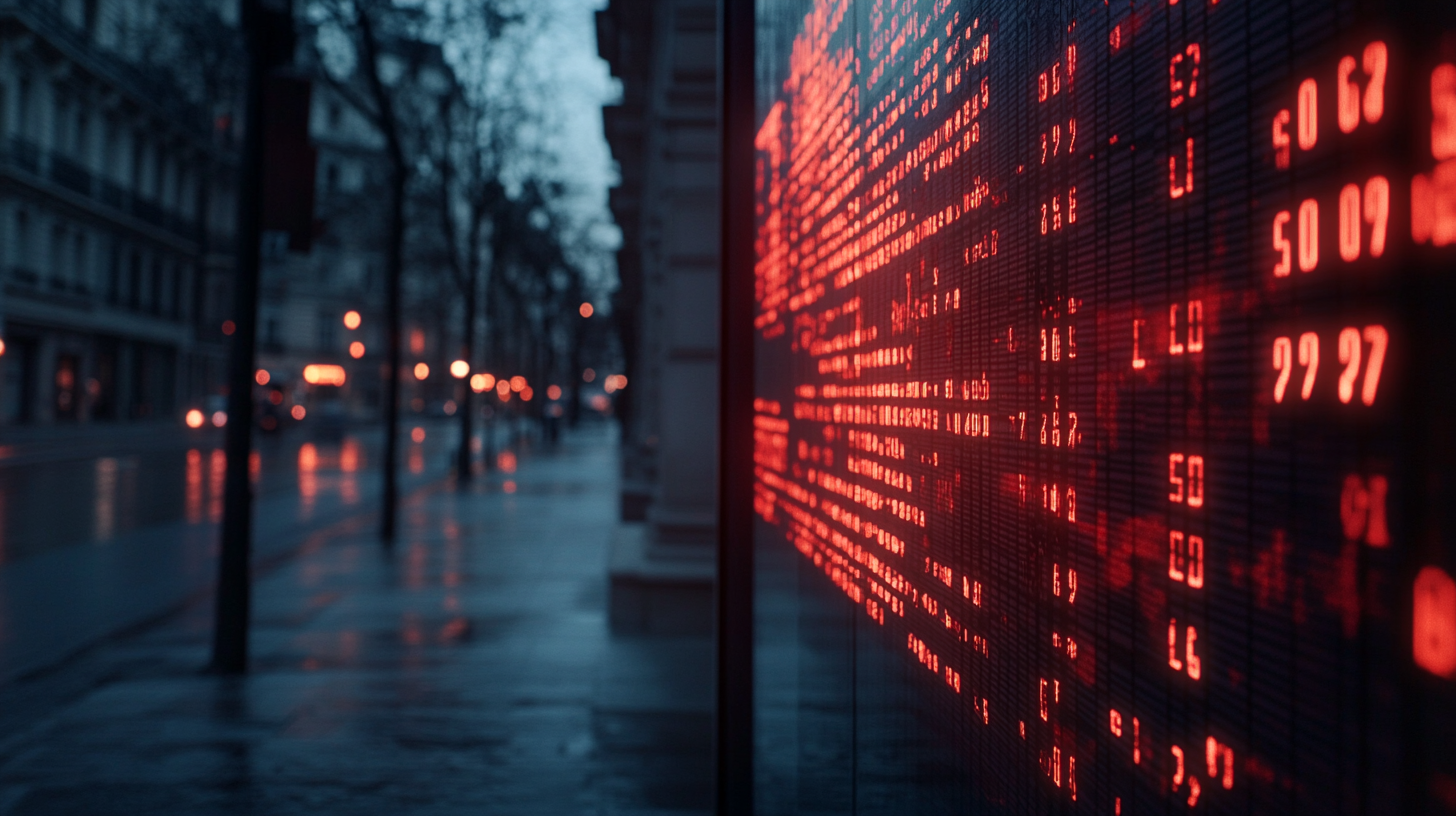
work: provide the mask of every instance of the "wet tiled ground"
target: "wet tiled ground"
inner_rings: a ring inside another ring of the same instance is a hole
[[[587,430],[568,438],[558,450],[522,456],[518,472],[481,479],[466,493],[442,482],[412,493],[403,516],[405,534],[390,553],[373,538],[373,517],[347,518],[312,535],[300,554],[256,582],[253,672],[243,679],[218,678],[199,671],[207,659],[211,607],[207,603],[105,643],[52,670],[0,688],[0,814],[218,813],[223,814],[679,814],[709,810],[712,644],[703,638],[612,637],[605,624],[607,550],[616,510],[616,450],[605,430]]]

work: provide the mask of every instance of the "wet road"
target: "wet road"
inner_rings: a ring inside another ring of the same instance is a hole
[[[0,441],[0,681],[41,670],[107,636],[155,618],[208,591],[215,580],[225,463],[221,431],[195,432],[163,425],[127,427],[44,428],[12,433]],[[382,433],[346,433],[333,439],[310,434],[307,425],[277,436],[259,436],[253,464],[255,484],[253,561],[263,568],[295,553],[313,532],[340,520],[360,517],[369,530],[379,501]],[[445,477],[451,469],[459,426],[448,420],[412,422],[402,426],[401,485],[403,491]]]
[[[66,434],[63,429],[48,429],[37,438],[0,445],[0,566],[50,550],[85,543],[104,545],[127,533],[170,522],[200,525],[220,522],[225,461],[222,430],[193,431],[165,426],[112,426]],[[330,439],[304,426],[279,435],[258,435],[252,466],[258,498],[296,496],[300,516],[306,519],[321,502],[349,507],[377,500],[377,487],[366,493],[364,483],[373,484],[382,446],[382,433],[365,427]],[[405,425],[401,460],[405,473],[417,476],[446,469],[459,434],[453,422],[434,420]],[[424,433],[422,443],[410,439],[416,429]]]
[[[402,507],[400,539],[391,551],[380,547],[367,517],[356,514],[318,528],[291,557],[255,582],[252,672],[240,679],[199,673],[207,655],[210,611],[205,602],[103,643],[73,660],[4,687],[0,712],[0,816],[165,813],[251,814],[541,814],[706,816],[711,804],[712,641],[705,637],[612,636],[606,623],[608,542],[617,526],[619,464],[614,436],[598,425],[570,435],[558,449],[524,453],[515,472],[498,471],[459,491],[447,480],[430,481],[409,492]]]

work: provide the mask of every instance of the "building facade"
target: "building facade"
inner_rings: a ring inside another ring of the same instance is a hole
[[[0,0],[0,303],[0,337],[5,343],[0,362],[0,422],[11,424],[172,418],[222,386],[233,246],[235,158],[230,120],[221,116],[214,126],[136,66],[148,4],[109,0]]]
[[[622,285],[614,305],[625,326],[623,342],[634,392],[624,423],[624,526],[613,547],[612,624],[622,629],[707,631],[711,625],[718,468],[719,200],[716,3],[699,0],[615,0],[597,16],[598,49],[622,84],[622,103],[604,110],[607,136],[622,177],[609,202],[624,237],[617,261]]]

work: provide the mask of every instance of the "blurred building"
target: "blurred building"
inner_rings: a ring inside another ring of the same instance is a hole
[[[614,544],[612,571],[612,618],[616,628],[654,631],[705,630],[710,627],[717,497],[719,234],[716,69],[716,3],[699,0],[615,0],[597,15],[598,49],[622,84],[621,104],[604,109],[606,135],[621,172],[621,184],[611,192],[611,207],[624,236],[617,263],[622,284],[614,305],[622,324],[632,392],[624,413],[623,529]]]
[[[293,391],[293,396],[303,404],[356,416],[373,415],[383,403],[382,370],[386,360],[385,303],[385,245],[389,171],[384,138],[372,118],[370,90],[360,70],[338,83],[319,76],[321,66],[312,65],[308,49],[300,49],[306,73],[313,75],[309,120],[310,139],[317,152],[315,188],[316,229],[308,252],[289,251],[284,236],[266,236],[260,307],[258,365],[269,371],[271,381]],[[413,97],[423,108],[435,107],[434,98],[448,91],[455,79],[438,45],[412,40],[391,39],[382,44],[382,58],[396,64],[398,72],[393,89],[397,95]],[[418,325],[407,320],[403,337],[406,368],[444,346],[439,337],[446,327]],[[303,370],[310,364],[340,365],[348,374],[345,386],[337,391],[313,388],[303,380]],[[439,278],[439,270],[424,263],[406,263],[404,286],[407,306],[419,284]],[[410,411],[415,392],[424,389],[407,376],[402,390],[403,410]],[[348,312],[358,312],[359,322],[352,328],[344,322]],[[443,364],[431,357],[431,370],[444,377]]]
[[[158,31],[149,4],[112,0],[0,0],[0,287],[0,336],[5,342],[0,385],[0,422],[9,423],[147,419],[173,416],[222,385],[225,353],[223,333],[231,282],[235,157],[231,145],[232,119],[185,104],[184,97],[139,63]]]

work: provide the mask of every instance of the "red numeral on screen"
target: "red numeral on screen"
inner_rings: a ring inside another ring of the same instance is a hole
[[[1176,154],[1169,157],[1169,192],[1171,198],[1180,198],[1194,190],[1194,140],[1190,136],[1185,143],[1185,169],[1181,179],[1177,169],[1178,161]]]
[[[1431,150],[1434,159],[1441,161],[1456,157],[1456,65],[1446,63],[1438,66],[1432,71],[1430,85],[1430,99],[1433,116],[1431,128]]]
[[[1389,341],[1388,331],[1382,325],[1370,325],[1361,330],[1354,327],[1345,327],[1338,336],[1337,349],[1340,364],[1345,366],[1337,382],[1337,395],[1342,403],[1350,403],[1354,398],[1356,381],[1360,380],[1360,401],[1367,406],[1373,405],[1377,395],[1385,356]],[[1309,400],[1313,394],[1320,361],[1319,337],[1315,332],[1304,332],[1298,337],[1297,360],[1299,365],[1306,368],[1300,391],[1301,400]],[[1295,347],[1289,336],[1274,339],[1272,364],[1278,374],[1274,386],[1273,396],[1276,403],[1282,403],[1293,372]],[[1362,380],[1358,375],[1363,360],[1365,373]],[[1364,353],[1362,342],[1369,345],[1369,354]]]
[[[1170,107],[1175,108],[1181,105],[1185,100],[1185,86],[1187,99],[1197,98],[1200,57],[1201,57],[1200,47],[1196,42],[1188,45],[1183,53],[1174,54],[1169,63]],[[1187,56],[1187,69],[1189,77],[1186,83],[1179,75],[1179,68],[1185,61]]]
[[[1181,531],[1169,531],[1169,576],[1172,580],[1183,583],[1194,589],[1202,588],[1204,582],[1203,559],[1204,542],[1202,536],[1188,535]]]
[[[1388,479],[1382,475],[1371,475],[1367,481],[1356,474],[1350,474],[1345,478],[1340,501],[1341,524],[1347,540],[1358,540],[1363,537],[1366,543],[1373,547],[1389,547],[1390,539],[1386,518],[1386,502],[1388,491]]]
[[[1312,77],[1300,83],[1297,94],[1297,139],[1300,149],[1307,151],[1315,147],[1318,139],[1318,122],[1317,83]]]
[[[1357,184],[1348,184],[1342,189],[1339,200],[1339,249],[1342,260],[1355,261],[1360,257],[1362,222],[1371,226],[1370,245],[1370,256],[1377,258],[1382,255],[1385,245],[1389,211],[1389,182],[1384,177],[1376,176],[1367,181],[1363,193]]]
[[[1176,619],[1170,619],[1168,630],[1168,665],[1176,671],[1185,671],[1191,679],[1198,680],[1201,676],[1201,659],[1196,653],[1197,632],[1195,627],[1191,626],[1186,627],[1185,638],[1185,648],[1180,659],[1180,651],[1177,647],[1177,642],[1179,631]]]
[[[1169,453],[1169,482],[1174,488],[1169,494],[1169,501],[1175,503],[1184,503],[1193,508],[1202,507],[1204,500],[1204,458],[1200,455],[1186,456],[1182,453]],[[1186,465],[1186,477],[1179,475],[1180,465]]]

